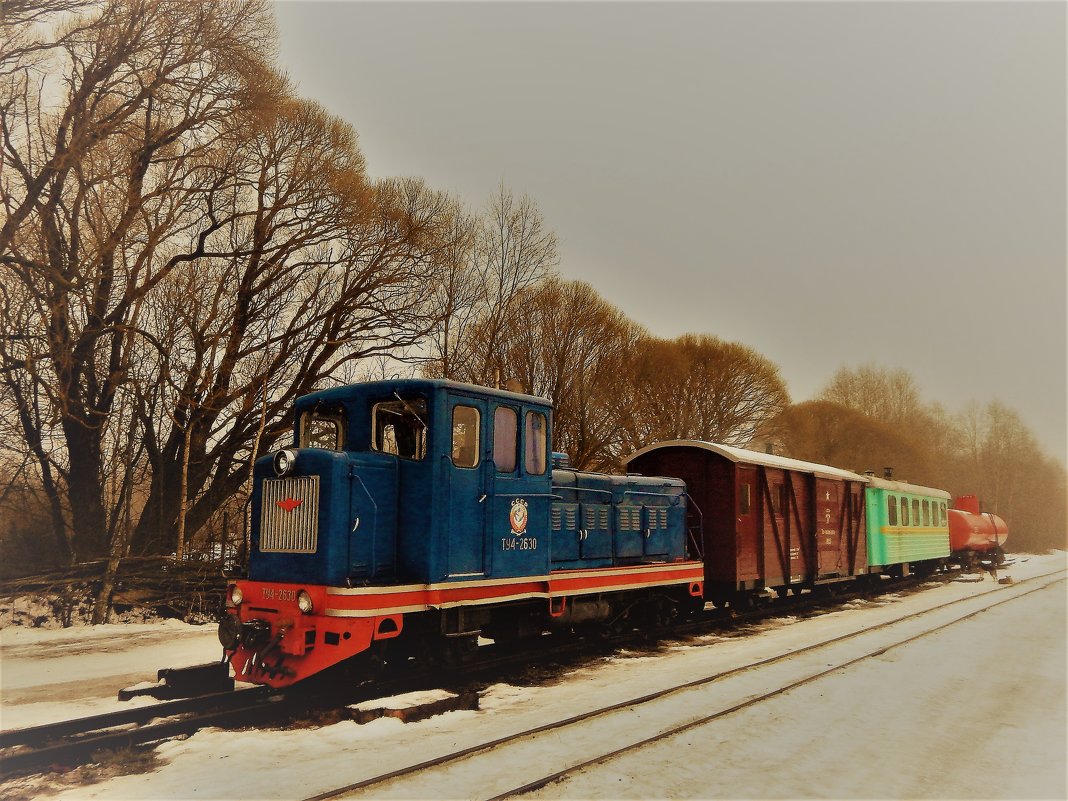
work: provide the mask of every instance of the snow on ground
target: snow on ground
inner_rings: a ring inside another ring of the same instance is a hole
[[[579,773],[536,794],[548,798],[746,798],[863,797],[1066,798],[1065,680],[1066,664],[1065,586],[1062,582],[778,696]],[[987,581],[953,582],[918,593],[852,604],[812,619],[771,621],[747,637],[709,636],[651,654],[617,656],[571,671],[552,684],[534,687],[496,685],[483,694],[480,710],[452,712],[414,724],[386,717],[361,726],[351,721],[299,730],[206,731],[157,747],[158,769],[64,790],[61,799],[300,799],[467,746],[784,653],[849,632],[866,631],[865,636],[755,670],[564,733],[551,731],[522,746],[502,749],[403,785],[373,788],[368,797],[483,798],[654,733],[680,721],[694,719],[859,655],[883,637],[888,645],[924,627],[965,614],[969,604],[934,613],[890,635],[867,631],[877,624],[957,598],[1023,590]],[[112,699],[117,688],[155,677],[155,668],[211,661],[219,652],[213,628],[171,624],[94,627],[90,629],[0,631],[0,721],[5,729],[122,707]],[[1065,553],[1021,558],[1007,572],[1017,580],[1065,568]]]
[[[214,625],[189,625],[173,619],[153,624],[112,624],[51,630],[35,628],[9,627],[0,630],[0,727],[8,730],[153,703],[154,699],[136,698],[124,703],[116,700],[117,690],[146,682],[156,684],[156,669],[164,667],[181,667],[221,659],[222,651]]]

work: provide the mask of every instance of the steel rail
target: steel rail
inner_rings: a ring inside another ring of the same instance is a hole
[[[688,682],[501,737],[308,797],[303,801],[324,801],[415,774],[428,769],[454,763],[523,739],[571,726],[624,709],[640,706],[674,694],[705,685],[748,671],[846,641],[956,605],[981,598],[993,591],[959,598],[888,621]],[[1001,600],[908,639],[877,650],[771,692],[639,742],[589,760],[494,797],[491,801],[536,790],[573,772],[702,724],[781,694],[796,687],[843,668],[982,613],[999,605],[1047,588],[1065,580],[1064,569],[1022,580],[1012,585],[1016,587],[1055,576],[1060,578]]]
[[[224,708],[233,704],[247,703],[251,697],[268,694],[264,687],[249,688],[177,700],[46,724],[0,732],[0,748],[9,748],[52,741],[64,737],[90,733],[132,724],[141,725],[155,719],[200,712],[204,709]]]
[[[935,627],[845,661],[771,691],[749,699],[727,708],[680,725],[639,741],[587,760],[547,776],[491,797],[486,801],[499,801],[538,790],[571,774],[663,740],[776,697],[797,688],[811,683],[831,674],[933,634],[1002,605],[1041,591],[1064,581],[1065,576],[1043,585],[999,600],[991,604]],[[863,633],[876,630],[884,626],[868,628]],[[900,622],[920,616],[919,614],[894,622]],[[807,649],[802,649],[789,655],[800,653]]]
[[[41,746],[15,750],[0,756],[0,776],[23,774],[48,766],[80,764],[90,760],[93,753],[101,750],[131,747],[191,733],[210,725],[224,725],[229,722],[255,721],[262,713],[275,713],[272,702],[283,701],[283,696],[261,692],[243,694],[226,703],[199,710],[188,708],[180,714],[172,713],[164,720],[154,723],[147,722],[162,716],[152,706],[54,724],[9,732],[8,742],[23,746],[43,742]],[[64,733],[46,735],[47,730]],[[76,725],[84,722],[86,727],[80,728]],[[148,716],[133,713],[150,712]],[[21,736],[28,732],[31,736]]]

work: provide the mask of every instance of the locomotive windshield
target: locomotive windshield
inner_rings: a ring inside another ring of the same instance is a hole
[[[343,410],[339,409],[323,409],[318,408],[303,414],[301,419],[300,434],[300,446],[307,448],[317,448],[329,450],[342,450],[344,446],[345,418]]]
[[[426,400],[421,398],[405,399],[398,396],[393,400],[380,402],[373,405],[372,418],[372,446],[375,451],[393,454],[405,459],[422,460],[426,454],[428,428],[425,422],[426,416]]]

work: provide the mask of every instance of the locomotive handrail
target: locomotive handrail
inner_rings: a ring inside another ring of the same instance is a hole
[[[684,494],[692,508],[698,513],[698,526],[700,538],[694,537],[693,531],[687,526],[687,530],[695,549],[696,555],[703,560],[704,556],[702,542],[703,544],[703,513],[690,494],[688,492]]]
[[[350,469],[350,475],[358,481],[366,496],[371,503],[374,510],[374,523],[376,532],[378,527],[378,505],[367,487],[358,473],[354,470]],[[378,568],[377,553],[377,543],[379,538],[376,536],[371,536],[371,570],[376,572]],[[350,536],[354,533],[359,524],[359,517],[357,516],[353,525],[349,532]],[[350,559],[352,558],[350,549]]]
[[[561,487],[562,490],[576,492],[591,492],[605,494],[611,496],[615,493],[611,491],[587,487],[580,487],[576,486],[574,487]]]
[[[630,495],[645,495],[654,497],[663,498],[663,494],[649,491],[627,490],[623,492],[623,496]],[[679,505],[681,496],[676,496],[670,499],[672,504],[670,505],[675,506]]]

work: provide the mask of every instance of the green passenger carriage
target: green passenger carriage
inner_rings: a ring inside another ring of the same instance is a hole
[[[951,555],[947,511],[950,494],[942,490],[874,477],[870,477],[866,492],[867,552],[869,568],[946,559]]]

